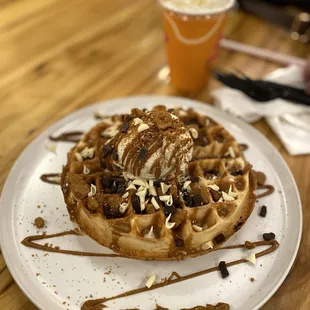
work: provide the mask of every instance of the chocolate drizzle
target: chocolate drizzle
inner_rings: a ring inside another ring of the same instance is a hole
[[[80,141],[81,137],[84,133],[85,132],[77,131],[71,131],[73,132],[69,132],[63,133],[57,136],[49,136],[49,139],[52,141],[71,142],[76,143]]]
[[[87,300],[82,306],[81,310],[97,310],[102,309],[106,307],[103,303],[110,301],[134,295],[153,290],[171,285],[177,283],[185,281],[196,277],[211,273],[212,272],[219,271],[219,267],[217,266],[187,275],[181,277],[177,272],[172,272],[169,278],[159,283],[155,283],[151,288],[144,287],[128,291],[121,294],[106,298],[102,298],[93,300]],[[253,242],[251,243],[258,247],[261,246],[270,246],[269,248],[255,254],[257,259],[258,258],[269,254],[273,252],[278,248],[279,244],[277,241],[273,240],[271,241],[261,241]],[[247,263],[247,260],[243,259],[239,259],[226,264],[227,267],[231,267],[243,263]],[[220,248],[214,250],[220,250],[242,248],[246,248],[246,244],[241,244],[243,245],[238,245]]]
[[[172,272],[168,278],[159,283],[155,283],[151,288],[144,287],[128,291],[118,295],[106,298],[102,298],[93,300],[87,300],[82,306],[81,310],[97,310],[102,309],[106,306],[103,303],[125,297],[130,296],[149,291],[164,287],[181,282],[216,271],[220,271],[219,266],[216,266],[197,272],[188,275],[182,276],[176,272]],[[82,233],[73,230],[48,235],[48,234],[28,236],[21,242],[24,246],[40,250],[62,254],[66,254],[80,256],[103,257],[113,257],[124,258],[126,257],[115,254],[108,254],[77,251],[61,249],[58,247],[50,247],[46,245],[41,245],[33,241],[35,241],[48,239],[62,236],[71,235],[80,236]],[[243,244],[214,249],[214,251],[227,250],[240,248],[249,249],[249,244],[251,244],[251,249],[256,247],[267,246],[270,247],[260,252],[256,253],[256,259],[274,252],[278,248],[279,244],[276,240],[271,240],[269,241],[261,241],[251,242],[247,241]],[[226,263],[226,267],[230,267],[247,262],[244,258]]]
[[[258,185],[257,188],[257,190],[266,189],[266,191],[262,193],[257,195],[256,198],[261,198],[269,195],[273,193],[275,190],[274,186],[270,185]]]
[[[49,252],[50,252],[73,255],[78,256],[85,256],[106,257],[119,257],[119,255],[115,254],[105,254],[88,252],[69,250],[63,250],[58,247],[50,247],[46,245],[41,245],[37,243],[33,242],[35,241],[42,240],[59,237],[63,236],[70,235],[80,236],[81,234],[74,230],[69,230],[71,231],[67,231],[49,235],[45,234],[41,235],[34,235],[26,237],[21,243],[25,246],[28,247]]]
[[[44,174],[40,176],[40,178],[43,182],[56,185],[60,185],[61,184],[60,180],[61,176],[61,173],[51,173],[49,174]]]

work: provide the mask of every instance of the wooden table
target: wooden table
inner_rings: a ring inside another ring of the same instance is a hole
[[[159,12],[154,0],[104,0],[43,0],[0,0],[0,136],[1,146],[0,186],[2,187],[13,163],[28,143],[59,118],[79,108],[101,100],[134,94],[163,94],[174,95],[179,93],[157,77],[158,73],[166,64],[161,23]],[[304,224],[303,239],[295,266],[285,282],[274,296],[263,308],[264,310],[279,309],[310,309],[310,237],[309,233],[310,213],[306,209],[310,203],[310,177],[310,156],[289,156],[278,139],[264,121],[260,121],[253,125],[267,136],[281,153],[293,172],[299,188],[304,210]],[[309,51],[308,46],[290,40],[286,32],[249,15],[239,12],[231,14],[225,33],[225,37],[250,44],[298,56],[305,57]],[[15,283],[0,254],[0,309],[17,309],[30,310],[36,308],[24,295]],[[239,69],[253,77],[260,77],[277,68],[277,64],[264,61],[237,53],[222,50],[218,62],[218,66],[227,69]],[[208,91],[206,90],[195,97],[203,101],[209,101]],[[217,83],[213,80],[210,87],[218,87]]]

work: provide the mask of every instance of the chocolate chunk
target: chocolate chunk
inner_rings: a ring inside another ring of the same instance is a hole
[[[103,148],[103,157],[105,158],[111,154],[112,154],[113,150],[113,148],[109,145],[104,145]]]
[[[219,270],[220,268],[221,275],[223,279],[228,277],[229,275],[229,274],[225,261],[221,261],[219,265]]]
[[[162,180],[155,180],[154,182],[154,186],[159,188],[160,187],[161,187],[160,183],[164,181]]]
[[[112,179],[107,177],[108,178],[103,178],[102,181],[103,188],[104,190],[109,189],[112,187],[113,181]]]
[[[184,193],[183,198],[184,201],[187,207],[193,207],[194,205],[194,201],[193,203],[192,195],[191,197],[188,193]]]
[[[113,151],[112,158],[114,161],[118,161],[119,157],[117,151]]]
[[[140,200],[138,196],[134,196],[132,199],[132,205],[134,210],[136,214],[140,214],[142,213],[140,205]]]
[[[133,118],[131,115],[127,114],[126,114],[124,115],[123,116],[123,122],[129,123]]]
[[[217,235],[214,239],[215,243],[218,244],[223,243],[221,242],[225,241],[225,236],[222,234]]]
[[[173,110],[175,109],[172,108],[168,109],[169,114],[170,113],[173,113],[175,111]]]
[[[208,138],[205,136],[199,136],[198,139],[195,140],[195,144],[201,146],[207,146],[209,143]]]
[[[171,214],[174,214],[176,210],[175,206],[171,205],[173,206],[169,206],[165,204],[163,208],[165,216],[167,217]]]
[[[149,111],[145,108],[141,111],[145,112]]]
[[[102,169],[106,169],[107,168],[106,163],[104,159],[102,159],[100,163]]]
[[[269,233],[264,233],[263,235],[263,239],[266,241],[270,241],[275,239],[275,234],[271,232]]]
[[[204,204],[203,201],[202,196],[199,194],[195,194],[192,199],[193,199],[194,206],[202,206]]]
[[[220,191],[216,191],[210,188],[209,190],[211,194],[212,198],[214,201],[215,202],[219,201],[220,198],[222,198],[222,193]]]
[[[123,133],[127,133],[129,128],[129,123],[128,122],[124,122],[120,128],[120,132]]]
[[[127,181],[123,178],[121,177],[117,177],[113,178],[114,183],[115,181],[115,186],[119,187],[120,186],[124,186],[126,182]]]
[[[231,171],[230,174],[234,176],[242,176],[244,172],[243,170],[234,170],[236,171]]]
[[[264,217],[266,217],[267,213],[267,207],[266,206],[262,206],[260,211],[259,216]]]
[[[126,191],[125,187],[126,186],[122,185],[118,187],[116,192],[117,194],[121,194],[121,195],[125,193]]]
[[[148,152],[148,149],[144,147],[142,148],[141,149],[139,153],[139,159],[142,160],[146,160]]]
[[[111,206],[107,205],[106,204],[103,208],[103,212],[106,218],[109,219],[119,218],[122,217],[122,212],[121,214],[118,208],[112,208]]]
[[[183,239],[177,238],[176,240],[175,238],[175,243],[176,247],[183,247],[184,245],[184,240]]]
[[[191,178],[191,182],[194,183],[196,183],[200,181],[200,177],[198,176],[194,176]]]

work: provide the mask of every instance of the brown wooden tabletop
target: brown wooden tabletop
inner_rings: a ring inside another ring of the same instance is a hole
[[[0,151],[0,184],[2,188],[11,167],[26,145],[57,119],[77,109],[101,100],[134,94],[156,94],[181,95],[157,76],[166,63],[160,14],[155,0],[104,0],[65,0],[0,0],[0,140],[2,144]],[[290,157],[264,120],[253,125],[266,135],[281,153],[294,174],[300,193],[303,205],[304,219],[303,238],[295,266],[282,286],[262,309],[266,310],[277,309],[310,309],[310,214],[307,209],[310,205],[310,155]],[[235,12],[230,15],[224,37],[242,42],[301,57],[305,57],[309,51],[309,46],[291,40],[287,32],[252,16],[239,12]],[[217,63],[220,68],[241,70],[252,77],[260,77],[277,68],[277,64],[257,59],[243,54],[222,50]],[[24,295],[12,278],[0,254],[0,309],[37,309]],[[207,90],[194,97],[206,102],[210,100]],[[217,83],[213,80],[210,87],[218,87]]]

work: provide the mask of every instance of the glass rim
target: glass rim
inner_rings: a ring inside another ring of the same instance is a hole
[[[168,11],[181,15],[185,15],[193,17],[197,16],[199,17],[203,16],[220,14],[226,12],[231,9],[234,5],[235,4],[235,0],[229,0],[228,4],[223,8],[206,10],[205,11],[200,13],[198,12],[191,12],[180,9],[168,7],[163,3],[167,2],[164,0],[160,0],[158,1],[162,7]]]

